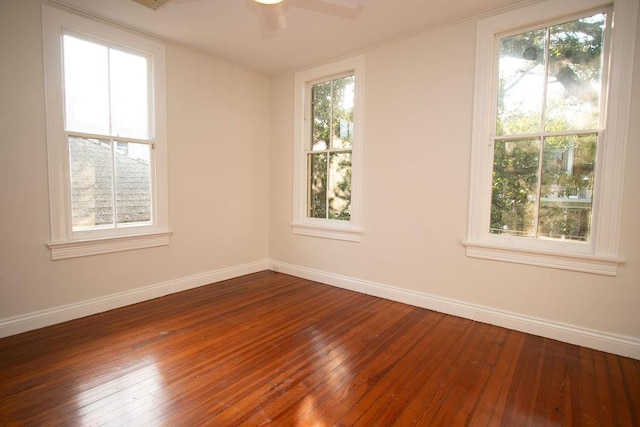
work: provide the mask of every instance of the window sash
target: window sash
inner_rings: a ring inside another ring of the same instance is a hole
[[[352,150],[340,149],[331,149],[333,150],[311,151],[307,152],[307,217],[311,218],[332,220],[347,221],[351,220],[350,208],[351,200],[351,183],[349,178],[346,190],[349,193],[347,197],[338,198],[342,200],[346,200],[349,206],[348,212],[340,211],[336,214],[336,205],[331,203],[336,197],[330,197],[336,195],[335,186],[330,184],[338,184],[345,181],[336,182],[336,177],[340,178],[340,174],[332,159],[340,155],[348,154],[349,160],[349,169],[348,174],[351,175],[352,155]],[[314,174],[313,161],[314,157],[321,157],[325,156],[324,181],[324,198],[322,206],[320,210],[324,209],[324,216],[317,216],[312,213],[317,207],[313,201],[315,196],[313,188],[314,186]],[[335,203],[339,205],[339,200]]]
[[[598,143],[598,133],[591,132],[586,133],[547,137],[496,139],[493,144],[494,158],[492,172],[492,188],[491,219],[488,231],[493,235],[515,237],[525,239],[558,240],[580,243],[589,242],[591,224],[595,159],[585,158],[585,153],[589,153],[590,142],[597,147]],[[535,168],[516,164],[527,159],[518,158],[518,147],[525,150],[533,145],[536,149],[528,151],[529,160],[535,155]],[[505,177],[510,176],[519,183],[505,182]],[[527,192],[527,183],[533,177],[536,184],[530,184]],[[552,156],[554,152],[563,154],[560,158]],[[504,199],[505,186],[510,197]],[[551,149],[553,144],[567,145]],[[577,228],[574,220],[576,216],[580,220]],[[503,148],[497,158],[499,144]],[[564,160],[562,165],[557,164],[557,159]],[[569,194],[573,188],[576,195]],[[530,217],[526,222],[524,214]],[[521,200],[513,200],[519,196]]]
[[[69,137],[72,231],[76,234],[137,227],[148,227],[153,225],[154,217],[153,204],[152,156],[151,144],[147,142],[137,143],[114,138],[81,138],[74,135]],[[88,151],[104,154],[102,158],[86,157]],[[117,144],[127,144],[126,151],[119,149]],[[104,144],[96,144],[100,140]]]
[[[65,42],[65,37],[70,37],[79,41],[93,44],[106,50],[104,75],[106,86],[106,103],[105,108],[107,132],[88,132],[70,127],[68,107],[69,103],[69,93],[65,83],[63,96],[65,101],[63,105],[65,119],[64,123],[65,129],[68,133],[91,135],[101,138],[116,138],[129,139],[133,142],[150,141],[154,140],[153,116],[154,112],[152,92],[153,86],[152,58],[149,53],[69,30],[63,30],[62,36],[63,40],[62,50],[63,54],[62,79],[66,82],[67,74],[73,70],[67,70],[66,64],[67,54],[67,46]],[[144,118],[140,118],[145,136],[136,137],[118,132],[115,118],[119,112],[116,94],[118,90],[116,83],[115,88],[113,84],[118,82],[113,69],[117,69],[117,60],[112,59],[114,54],[126,54],[143,59],[145,63],[145,69],[144,76],[146,84],[144,88]]]

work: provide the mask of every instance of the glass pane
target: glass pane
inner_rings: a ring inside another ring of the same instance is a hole
[[[72,131],[100,134],[109,134],[109,97],[108,74],[108,53],[106,47],[70,36],[66,34],[63,38],[64,54],[64,78],[66,126],[67,130]]]
[[[582,129],[598,129],[602,70],[603,41],[605,22],[605,14],[598,14],[590,17],[555,26],[550,28],[549,61],[549,77],[547,91],[547,121],[545,130],[549,132]]]
[[[308,154],[309,186],[309,202],[308,216],[315,218],[327,218],[327,153]]]
[[[113,170],[111,146],[109,141],[71,137],[69,141],[70,171],[71,181],[72,225],[74,231],[79,229],[113,224]]]
[[[110,61],[112,124],[112,135],[117,136],[142,139],[149,139],[148,112],[148,87],[147,58],[112,49],[110,49]]]
[[[351,194],[351,152],[339,152],[337,153],[331,153],[330,157],[329,174],[329,192],[328,196],[329,208],[329,219],[350,220]]]
[[[352,147],[353,135],[353,122],[354,100],[355,80],[355,76],[350,76],[339,79],[333,81],[333,125],[332,148],[340,149]]]
[[[553,137],[545,139],[543,166],[542,170],[539,221],[539,237],[585,241],[589,239],[597,141],[597,134],[590,135]]]
[[[545,80],[545,28],[500,39],[498,103],[496,130],[497,135],[511,135],[535,133],[541,131],[544,88]]]
[[[328,149],[331,136],[330,131],[332,98],[331,89],[331,80],[323,83],[313,85],[311,89],[312,103],[312,112],[311,149],[315,151]]]
[[[146,144],[116,142],[115,157],[117,224],[151,222],[151,192],[150,169],[150,147]]]
[[[524,139],[522,140],[499,140],[495,141],[492,192],[491,219],[490,229],[491,233],[530,237],[535,236],[535,209],[538,179],[539,151],[539,139]]]

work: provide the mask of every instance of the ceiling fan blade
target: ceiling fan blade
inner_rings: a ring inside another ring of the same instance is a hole
[[[353,9],[357,9],[361,4],[362,0],[319,0],[326,3],[329,3],[335,5],[349,8]]]
[[[279,30],[287,29],[286,14],[286,2],[270,5],[260,4],[251,2],[251,9],[257,16],[263,38],[271,38],[277,36]]]
[[[285,6],[281,4],[277,4],[274,9],[275,9],[276,22],[278,30],[279,29],[286,29],[287,27],[285,8]]]
[[[169,0],[132,0],[142,5],[150,8],[154,10],[156,10],[167,2]]]
[[[356,19],[365,7],[361,4],[363,0],[286,0],[282,3],[289,3],[296,8],[300,8],[347,19]]]

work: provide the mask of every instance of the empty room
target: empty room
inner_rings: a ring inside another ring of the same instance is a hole
[[[640,47],[639,0],[0,0],[0,197],[0,426],[81,425],[359,426],[555,425],[640,426]]]

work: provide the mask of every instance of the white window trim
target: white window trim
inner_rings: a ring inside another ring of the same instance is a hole
[[[165,245],[169,245],[168,208],[168,194],[166,145],[166,93],[165,48],[162,44],[113,26],[51,6],[42,4],[42,22],[45,89],[47,147],[48,163],[51,239],[48,244],[53,260]],[[151,127],[155,146],[151,153],[155,158],[152,169],[153,213],[153,226],[130,227],[118,229],[107,234],[91,233],[73,233],[71,225],[71,204],[68,147],[64,125],[64,102],[62,72],[61,39],[64,31],[71,31],[99,38],[144,52],[150,55],[153,70]]]
[[[625,262],[619,255],[620,230],[626,146],[629,126],[634,55],[629,53],[635,52],[638,5],[637,0],[615,0],[607,96],[606,129],[603,142],[599,143],[595,195],[592,219],[592,237],[590,243],[539,240],[489,234],[491,195],[491,180],[493,152],[488,143],[491,130],[492,85],[494,78],[494,38],[496,34],[533,24],[611,4],[608,0],[550,0],[478,21],[477,29],[474,112],[470,180],[470,195],[467,239],[463,243],[466,247],[467,256],[472,257],[616,276],[618,264]]]
[[[295,77],[294,114],[295,133],[294,138],[294,168],[293,221],[291,225],[294,233],[303,235],[348,241],[359,242],[363,233],[362,224],[362,167],[363,139],[364,75],[364,56],[360,55],[296,73]],[[307,128],[305,120],[309,99],[309,82],[314,81],[353,71],[355,78],[354,136],[352,149],[351,216],[349,221],[329,219],[313,218],[307,217],[307,170],[306,147],[308,143]]]

